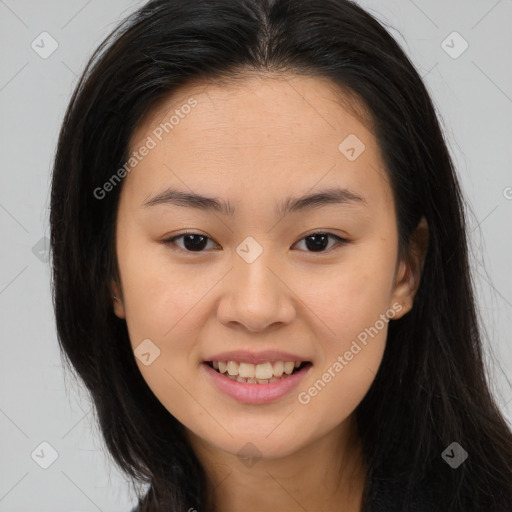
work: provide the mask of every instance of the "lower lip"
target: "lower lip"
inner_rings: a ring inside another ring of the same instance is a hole
[[[203,363],[201,366],[206,373],[213,381],[219,390],[240,402],[248,404],[261,404],[270,403],[278,400],[286,395],[296,388],[300,382],[308,372],[312,365],[309,364],[292,374],[271,383],[264,384],[250,383],[242,383],[227,377],[210,367],[207,363]]]

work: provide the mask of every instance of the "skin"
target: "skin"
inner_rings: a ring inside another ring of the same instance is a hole
[[[388,322],[307,405],[298,401],[298,392],[307,391],[367,327],[373,326],[386,311],[393,310],[397,319],[410,311],[418,285],[426,246],[427,226],[423,220],[412,238],[409,256],[399,260],[397,224],[394,202],[378,144],[355,99],[323,79],[290,75],[252,75],[231,85],[197,83],[181,88],[150,111],[132,136],[131,151],[137,150],[169,114],[193,97],[199,103],[135,166],[122,185],[115,236],[120,281],[112,280],[114,314],[126,320],[133,349],[149,337],[161,353],[148,367],[137,360],[141,373],[158,399],[186,428],[191,444],[206,468],[215,502],[223,512],[273,510],[286,511],[309,510],[327,512],[337,510],[360,511],[365,478],[354,412],[368,390],[378,370],[385,348]],[[274,404],[244,405],[217,391],[199,368],[208,355],[234,349],[290,351],[314,364],[300,386]],[[273,206],[288,196],[296,197],[334,185],[348,188],[364,198],[364,203],[328,205],[277,217]],[[167,204],[141,206],[169,186],[234,202],[235,217]],[[184,238],[174,240],[175,250],[161,241],[181,234],[186,229],[209,237],[203,252],[187,251]],[[328,232],[351,241],[341,246],[333,237],[324,252],[314,252],[304,238],[313,231]],[[253,263],[247,263],[235,250],[248,235],[254,238],[264,251]],[[337,148],[350,133],[365,143],[365,150],[352,162]],[[250,441],[262,457],[253,465],[246,464],[236,453]]]

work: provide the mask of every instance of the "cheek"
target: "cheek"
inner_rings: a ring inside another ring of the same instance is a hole
[[[346,343],[340,341],[337,347],[332,347],[324,364],[319,366],[309,380],[305,382],[297,394],[298,407],[306,413],[305,421],[311,421],[317,424],[323,430],[327,431],[338,425],[351,415],[363,399],[375,378],[381,361],[385,345],[386,329],[382,329],[372,340],[364,344],[357,340],[350,340]]]
[[[202,413],[200,408],[191,407],[190,396],[185,390],[184,384],[188,382],[190,369],[197,363],[197,340],[202,318],[199,312],[201,308],[201,299],[217,280],[207,276],[198,278],[198,272],[191,267],[185,270],[182,266],[171,265],[156,251],[144,251],[141,244],[134,242],[129,245],[133,249],[120,254],[119,265],[122,280],[126,321],[129,337],[139,369],[144,379],[159,401],[176,417],[185,423],[196,421],[189,415]],[[136,355],[150,352],[150,363],[145,365],[144,358]],[[144,351],[138,347],[144,347]]]
[[[203,310],[208,290],[213,289],[225,273],[226,269],[211,262],[200,264],[172,264],[165,247],[157,247],[132,232],[118,240],[118,259],[122,279],[126,319],[132,344],[136,345],[146,338],[162,340],[172,335],[172,330],[181,332],[190,329],[192,333],[201,316],[198,311]],[[293,268],[281,268],[283,281],[293,283],[290,300],[296,300],[296,308],[302,308],[301,303],[306,306],[305,315],[312,315],[312,321],[320,321],[316,327],[323,332],[323,336],[334,340],[356,336],[361,330],[373,324],[388,307],[396,255],[391,249],[392,245],[379,238],[374,238],[356,247],[351,247],[335,262],[307,264],[301,268],[295,276]],[[196,314],[189,313],[196,308]]]
[[[386,312],[390,306],[389,302],[392,292],[396,253],[380,244],[374,243],[353,250],[341,261],[335,265],[304,272],[294,279],[294,291],[301,300],[315,315],[321,321],[318,325],[322,328],[327,338],[334,341],[356,337],[359,332],[372,325],[378,320],[381,314]]]
[[[147,240],[126,237],[119,240],[118,251],[118,260],[122,283],[126,320],[131,342],[134,348],[143,340],[148,338],[154,340],[157,345],[162,346],[163,340],[172,336],[177,331],[186,335],[181,339],[191,339],[183,332],[192,326],[196,317],[190,313],[214,282],[213,276],[198,270],[198,266],[171,265],[165,251],[153,244],[148,244]]]
[[[345,272],[341,272],[324,285],[320,294],[310,300],[315,312],[323,320],[317,324],[322,326],[321,332],[328,334],[322,337],[318,331],[319,360],[314,371],[298,392],[297,400],[308,412],[308,418],[323,418],[326,423],[322,428],[330,428],[340,423],[354,411],[369,389],[378,371],[385,350],[387,334],[390,319],[394,316],[394,311],[389,307],[390,279],[377,279],[373,272],[384,271],[383,267],[375,266],[372,270],[362,261]],[[327,419],[324,413],[327,407],[331,412]]]
[[[353,412],[370,387],[382,359],[387,331],[387,323],[380,329],[372,330],[381,313],[385,313],[388,303],[394,265],[393,254],[383,246],[367,244],[335,264],[311,264],[294,273],[293,266],[282,267],[281,278],[291,285],[288,300],[293,301],[297,310],[297,320],[303,324],[316,344],[316,369],[292,399],[294,408],[303,414],[301,421],[310,430],[325,432],[339,424]],[[164,251],[148,248],[142,240],[126,239],[126,245],[120,244],[118,256],[124,292],[127,325],[131,342],[134,349],[145,339],[153,340],[161,354],[148,367],[137,360],[142,376],[162,404],[184,425],[199,425],[198,416],[205,413],[186,390],[194,390],[194,383],[189,374],[198,358],[199,336],[214,306],[212,297],[218,297],[215,287],[230,268],[230,264],[215,266],[211,263],[187,265],[174,265]],[[286,287],[276,286],[276,293],[286,293]],[[204,432],[205,438],[212,433]]]
[[[394,315],[389,302],[391,294],[396,253],[378,240],[372,245],[361,247],[328,275],[322,277],[317,273],[315,293],[311,292],[311,281],[303,288],[304,301],[315,314],[312,318],[320,318],[318,333],[320,360],[315,372],[301,390],[304,395],[298,397],[300,403],[320,412],[326,403],[336,404],[336,414],[332,417],[333,424],[350,414],[366,394],[379,368],[385,348],[389,321]]]

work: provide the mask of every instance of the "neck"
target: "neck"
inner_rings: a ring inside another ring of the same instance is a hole
[[[278,510],[282,512],[296,512],[300,510],[312,510],[324,512],[361,512],[363,495],[366,478],[363,463],[361,445],[357,432],[354,414],[335,429],[320,438],[288,455],[280,458],[262,458],[251,463],[245,463],[237,456],[215,448],[191,434],[192,443],[207,473],[209,489],[208,495],[212,497],[216,512],[261,512],[261,510]]]

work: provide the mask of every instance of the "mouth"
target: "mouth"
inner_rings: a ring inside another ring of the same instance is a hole
[[[200,366],[203,370],[205,376],[214,386],[220,392],[243,404],[260,405],[274,403],[289,396],[305,379],[313,365],[311,361],[268,361],[257,364],[225,360],[223,361],[204,361]]]
[[[277,361],[255,364],[233,361],[206,361],[203,363],[219,374],[227,378],[240,383],[253,384],[268,384],[286,379],[291,376],[312,365],[310,361]]]

